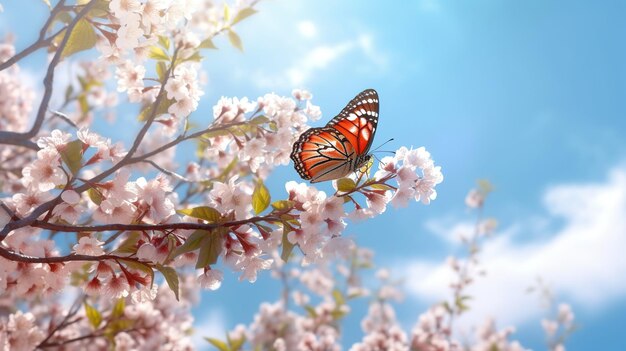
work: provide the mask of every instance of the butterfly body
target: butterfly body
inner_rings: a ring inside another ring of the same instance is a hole
[[[347,104],[345,108],[324,127],[318,128],[311,128],[304,132],[294,144],[291,156],[296,170],[303,179],[310,180],[312,183],[341,178],[346,176],[362,167],[372,158],[368,153],[377,127],[379,104],[377,91],[368,88],[359,94]]]

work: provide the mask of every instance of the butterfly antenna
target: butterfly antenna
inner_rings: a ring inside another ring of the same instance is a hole
[[[386,144],[394,140],[394,138],[390,138],[390,139],[386,141],[377,147],[373,150],[371,151],[373,152],[377,151],[380,148]]]
[[[383,163],[381,159],[379,158],[374,154],[371,155],[380,163]]]

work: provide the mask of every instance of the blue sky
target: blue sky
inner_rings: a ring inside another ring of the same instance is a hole
[[[497,187],[485,210],[499,221],[501,232],[485,250],[485,268],[493,273],[477,284],[478,300],[465,323],[477,322],[497,307],[497,319],[518,325],[517,337],[527,348],[544,349],[539,321],[541,313],[537,299],[520,291],[542,275],[562,300],[572,303],[581,328],[568,343],[568,350],[626,350],[620,327],[626,323],[626,261],[620,251],[626,244],[626,139],[622,136],[626,128],[626,27],[623,22],[626,4],[617,0],[591,4],[585,1],[491,1],[457,2],[433,0],[399,2],[322,0],[314,2],[280,0],[259,3],[259,13],[238,27],[246,51],[241,55],[224,40],[215,40],[221,50],[209,53],[206,67],[210,80],[194,120],[201,121],[211,118],[211,107],[222,95],[255,97],[271,91],[287,96],[295,86],[310,89],[324,116],[319,123],[324,123],[358,92],[366,88],[376,88],[382,100],[377,142],[395,138],[389,149],[404,145],[425,146],[443,169],[445,180],[438,188],[439,198],[428,207],[415,204],[406,209],[392,210],[374,220],[349,226],[347,232],[362,246],[376,248],[378,264],[389,267],[407,279],[407,300],[398,315],[405,326],[412,326],[421,310],[444,297],[440,263],[459,248],[452,235],[473,218],[464,208],[463,198],[478,178],[489,178]],[[278,288],[265,274],[257,284],[240,283],[230,275],[219,292],[205,294],[197,316],[201,324],[214,330],[250,320],[260,301],[276,299]],[[32,41],[46,8],[37,1],[4,0],[5,13],[0,14],[0,35],[10,29],[17,34],[18,48]],[[346,324],[345,345],[361,338],[358,322],[366,307],[361,303]],[[282,197],[284,181],[299,178],[291,166],[279,169],[270,185],[273,195]],[[31,59],[22,68],[37,75],[42,65]],[[510,292],[511,301],[497,300]],[[22,14],[28,8],[28,21]]]

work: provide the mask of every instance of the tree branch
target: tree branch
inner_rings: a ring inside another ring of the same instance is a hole
[[[23,133],[0,131],[0,143],[5,144],[16,145],[25,143],[37,135],[43,123],[45,115],[48,109],[49,102],[52,97],[54,73],[56,67],[61,60],[63,52],[73,30],[82,17],[84,17],[97,1],[91,0],[74,18],[70,23],[65,30],[65,34],[56,51],[54,56],[49,65],[43,82],[45,89],[36,117],[34,124],[28,132]]]
[[[158,224],[111,224],[87,226],[50,223],[44,221],[38,220],[33,221],[30,226],[42,229],[51,230],[59,232],[93,232],[116,231],[155,231],[178,230],[193,230],[197,229],[206,230],[210,230],[222,227],[234,227],[254,223],[266,221],[280,221],[279,212],[273,215],[263,216],[257,216],[246,219],[226,222],[222,223],[201,223],[185,222]]]
[[[114,260],[128,260],[143,264],[149,264],[136,258],[108,254],[95,256],[72,254],[64,256],[42,257],[36,257],[14,252],[4,247],[0,247],[0,256],[13,261],[27,263],[63,263],[73,261],[91,261]]]
[[[49,17],[41,29],[39,36],[37,41],[28,47],[7,60],[7,61],[0,63],[0,71],[8,68],[30,54],[41,48],[48,46],[57,35],[62,32],[65,28],[62,29],[52,35],[48,38],[44,37],[57,14],[64,9],[65,0],[60,0],[57,4],[52,10]]]

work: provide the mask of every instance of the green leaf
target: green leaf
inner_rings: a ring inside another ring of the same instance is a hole
[[[342,293],[338,289],[335,289],[332,291],[332,295],[334,299],[337,306],[340,306],[345,304],[346,302],[344,297]]]
[[[102,18],[109,17],[109,4],[110,0],[95,0],[95,3],[90,10],[86,16],[87,17],[98,17]],[[92,0],[78,0],[76,5],[86,5]]]
[[[209,231],[199,229],[195,231],[188,237],[184,243],[176,248],[172,253],[171,258],[173,259],[185,253],[196,250],[196,249],[200,248],[202,241],[205,237],[210,235]]]
[[[218,339],[214,338],[205,337],[205,341],[206,340],[219,350],[222,351],[230,351],[226,343]]]
[[[258,125],[263,124],[270,122],[270,120],[267,116],[261,115],[260,116],[254,117],[254,118],[250,120],[250,123]]]
[[[356,186],[355,181],[350,178],[342,178],[337,180],[337,189],[342,192],[349,192],[355,188]]]
[[[152,46],[150,47],[149,56],[150,58],[158,60],[169,61],[169,55],[160,47],[156,46]]]
[[[93,48],[95,45],[97,40],[97,36],[92,25],[85,19],[80,19],[76,24],[69,36],[68,40],[64,49],[61,55],[61,59],[67,57],[75,53]]]
[[[166,64],[162,61],[158,61],[156,65],[156,72],[159,78],[159,81],[162,82],[164,81],[167,70]]]
[[[331,311],[331,315],[335,321],[340,319],[344,317],[346,314],[347,313],[341,310],[336,309],[336,310]]]
[[[198,51],[196,51],[190,56],[184,59],[184,61],[190,61],[201,62],[203,58]]]
[[[233,159],[227,166],[220,174],[217,178],[217,180],[221,181],[225,181],[228,177],[230,173],[238,163],[239,160],[238,157],[234,157]]]
[[[314,308],[310,305],[305,305],[304,307],[307,312],[308,313],[310,317],[315,318],[317,317],[317,314]]]
[[[202,239],[198,256],[198,259],[196,263],[196,269],[200,269],[216,263],[218,258],[222,251],[223,247],[224,236],[224,232],[225,228],[220,228],[210,232],[209,235],[204,236]]]
[[[214,223],[219,221],[222,217],[221,213],[217,210],[213,208],[206,206],[202,206],[193,208],[177,210],[177,213],[204,220],[210,223]]]
[[[68,12],[60,12],[55,16],[54,20],[56,23],[56,21],[68,24],[72,21],[72,18]],[[56,41],[57,40],[61,40],[57,38],[62,38],[65,32],[66,31],[62,31],[56,38],[55,36],[55,42],[57,43],[61,41]]]
[[[223,16],[224,22],[229,22],[230,18],[230,9],[227,3],[224,3],[224,12]]]
[[[494,186],[493,185],[489,180],[485,179],[479,179],[477,182],[480,192],[484,195],[486,195],[493,191],[494,190]]]
[[[199,46],[199,48],[204,49],[218,49],[214,44],[211,38],[206,38],[208,39],[203,40]]]
[[[459,313],[469,310],[469,306],[464,302],[473,298],[470,296],[460,296],[456,299],[455,304]]]
[[[66,102],[70,99],[73,92],[74,88],[72,84],[69,84],[66,89],[65,92],[64,98]]]
[[[203,138],[207,138],[207,139],[215,137],[227,135],[231,135],[231,132],[227,129],[219,129],[217,130],[212,130],[207,132],[203,134],[202,135]]]
[[[80,110],[80,112],[83,114],[81,115],[86,115],[89,111],[89,106],[87,98],[87,96],[85,93],[81,93],[78,97],[77,99],[79,104]]]
[[[394,189],[390,186],[386,184],[377,184],[379,183],[370,185],[371,188],[381,190],[392,190]]]
[[[86,302],[84,303],[85,313],[90,323],[94,329],[94,330],[98,328],[102,321],[102,316],[98,310]]]
[[[231,350],[234,351],[239,351],[242,347],[246,340],[245,335],[237,339],[233,340],[227,335],[228,344],[229,344]]]
[[[293,208],[295,204],[295,202],[294,201],[286,200],[280,200],[273,202],[271,205],[275,210],[280,211],[287,211]]]
[[[269,127],[272,131],[276,132],[278,131],[278,127],[276,121],[270,121],[269,123]]]
[[[97,190],[93,188],[89,188],[87,191],[87,193],[91,201],[95,204],[99,206],[103,200],[103,197],[101,193]]]
[[[163,275],[167,283],[170,288],[174,293],[176,297],[177,301],[179,301],[179,280],[177,272],[172,267],[164,266],[157,264],[156,267]]]
[[[62,160],[68,167],[71,173],[75,175],[79,171],[82,166],[81,162],[83,151],[83,142],[77,139],[59,147],[59,151],[61,155]]]
[[[257,215],[265,210],[269,206],[271,199],[270,194],[267,188],[263,183],[262,180],[259,180],[256,185],[252,195],[252,205],[253,209]]]
[[[243,52],[243,48],[241,39],[234,31],[229,29],[228,32],[228,38],[231,44],[238,49]]]
[[[119,298],[115,304],[112,309],[111,316],[112,318],[116,319],[122,317],[124,313],[125,305],[125,299],[123,298]]]
[[[165,50],[169,50],[170,44],[170,39],[166,36],[158,36],[158,41],[159,43]]]
[[[288,260],[295,245],[291,243],[288,239],[288,236],[289,232],[293,231],[293,229],[288,223],[284,222],[283,223],[283,228],[282,247],[281,258],[284,262],[288,262]]]
[[[126,239],[120,244],[114,252],[121,253],[132,254],[136,253],[138,249],[137,244],[141,237],[141,234],[138,232],[129,232]]]
[[[169,113],[168,112],[169,107],[176,101],[163,98],[157,108],[156,113],[154,117]],[[154,107],[154,103],[150,104],[143,109],[138,117],[138,121],[145,121],[152,115],[152,111]]]
[[[237,14],[233,19],[232,24],[233,25],[241,21],[246,18],[251,16],[258,12],[255,9],[251,8],[245,8],[240,11]]]

